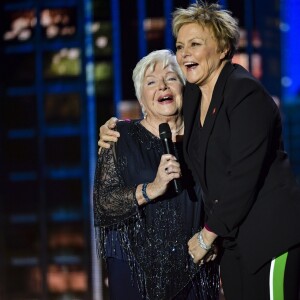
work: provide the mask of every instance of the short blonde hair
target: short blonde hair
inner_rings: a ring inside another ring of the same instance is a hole
[[[227,49],[228,50],[226,54],[225,59],[231,59],[236,51],[239,39],[239,30],[238,23],[237,19],[233,18],[230,11],[222,9],[220,5],[214,3],[210,4],[198,0],[198,3],[192,4],[186,9],[181,8],[177,8],[173,14],[172,27],[174,37],[177,38],[179,30],[183,25],[191,23],[196,23],[204,27],[211,29],[218,45],[218,50],[221,52]]]
[[[146,71],[150,68],[150,70],[154,70],[156,63],[162,62],[164,68],[171,66],[173,70],[178,76],[182,84],[185,85],[185,78],[177,62],[175,54],[170,50],[165,49],[161,50],[157,50],[150,53],[141,59],[137,64],[133,71],[132,77],[134,84],[136,96],[139,101],[141,100],[142,85]]]

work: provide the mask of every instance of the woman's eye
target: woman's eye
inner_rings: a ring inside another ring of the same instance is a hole
[[[180,45],[176,45],[176,50],[178,51],[182,49],[182,46]]]
[[[147,82],[148,87],[150,85],[152,85],[156,82],[152,81],[148,81],[150,82]]]
[[[178,79],[175,77],[170,77],[166,79],[169,81],[176,81]]]

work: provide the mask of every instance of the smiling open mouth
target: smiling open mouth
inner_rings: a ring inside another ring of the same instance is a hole
[[[173,96],[167,96],[163,97],[159,99],[158,100],[159,103],[170,100],[173,100]]]
[[[184,64],[187,69],[190,69],[197,66],[199,64],[195,63],[187,63],[185,64]]]

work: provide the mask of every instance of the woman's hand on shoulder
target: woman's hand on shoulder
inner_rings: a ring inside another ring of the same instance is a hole
[[[119,132],[115,131],[114,128],[115,128],[118,121],[119,120],[115,117],[112,117],[102,125],[99,130],[99,138],[98,142],[99,150],[98,154],[100,154],[101,148],[104,148],[109,149],[110,147],[110,143],[108,142],[117,142],[117,141],[120,136]]]

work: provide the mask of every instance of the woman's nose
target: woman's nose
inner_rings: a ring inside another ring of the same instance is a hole
[[[189,55],[189,52],[187,47],[183,47],[185,48],[182,48],[180,54],[181,52],[181,55],[183,58]]]
[[[161,80],[159,85],[159,89],[164,90],[168,88],[168,86],[165,80]]]

